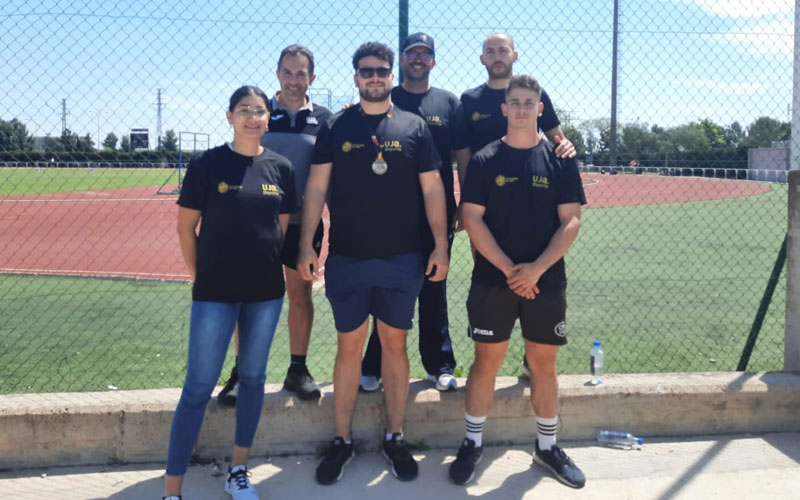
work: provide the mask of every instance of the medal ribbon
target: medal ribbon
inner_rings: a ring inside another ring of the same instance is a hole
[[[383,141],[378,139],[377,132],[377,128],[371,135],[371,140],[376,149],[376,153],[377,155],[376,160],[383,160],[383,156],[384,146]],[[369,129],[369,123],[366,118],[366,114],[361,106],[359,104],[359,110],[361,114],[368,129]],[[394,105],[391,103],[387,112],[386,117],[388,119],[392,118],[393,109]]]

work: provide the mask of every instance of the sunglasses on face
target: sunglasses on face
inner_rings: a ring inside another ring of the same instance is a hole
[[[362,78],[372,78],[375,74],[380,78],[386,78],[391,72],[391,68],[383,67],[359,67],[357,71],[358,75]]]
[[[407,60],[413,60],[418,59],[425,62],[429,62],[434,59],[434,55],[430,53],[410,51],[404,54]]]

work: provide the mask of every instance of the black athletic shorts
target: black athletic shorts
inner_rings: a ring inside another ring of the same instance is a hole
[[[552,290],[543,291],[532,300],[524,298],[516,294],[507,286],[490,286],[472,282],[467,301],[467,308],[469,323],[469,335],[475,342],[497,343],[509,340],[514,325],[519,317],[523,338],[536,343],[554,345],[563,345],[567,344],[565,317],[567,305],[566,300],[566,287]]]
[[[284,266],[297,271],[297,263],[299,248],[300,224],[289,224],[284,240],[281,252],[281,258]],[[314,235],[312,243],[313,248],[317,255],[320,255],[324,232],[324,226],[321,220]]]

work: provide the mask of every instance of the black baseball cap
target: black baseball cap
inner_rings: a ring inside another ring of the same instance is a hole
[[[425,33],[419,32],[408,35],[403,44],[402,51],[404,53],[415,47],[424,47],[430,50],[435,56],[434,42],[433,38]]]

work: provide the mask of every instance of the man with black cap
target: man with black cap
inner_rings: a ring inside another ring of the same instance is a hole
[[[452,158],[456,133],[456,125],[460,123],[461,101],[452,93],[429,85],[429,73],[436,63],[434,40],[429,34],[419,32],[409,35],[404,41],[399,63],[404,77],[401,85],[394,87],[391,95],[392,101],[398,108],[418,115],[425,120],[431,132],[435,146],[441,160],[440,174],[445,189],[449,245],[453,243],[453,227],[456,205],[454,194]],[[439,391],[453,391],[457,389],[457,381],[453,374],[456,365],[449,330],[445,281],[433,281],[426,279],[419,294],[419,351],[429,379]],[[381,347],[377,330],[374,326],[362,364],[361,391],[370,392],[379,389],[381,377]],[[422,210],[421,232],[423,254],[428,255],[434,248],[433,237]]]

